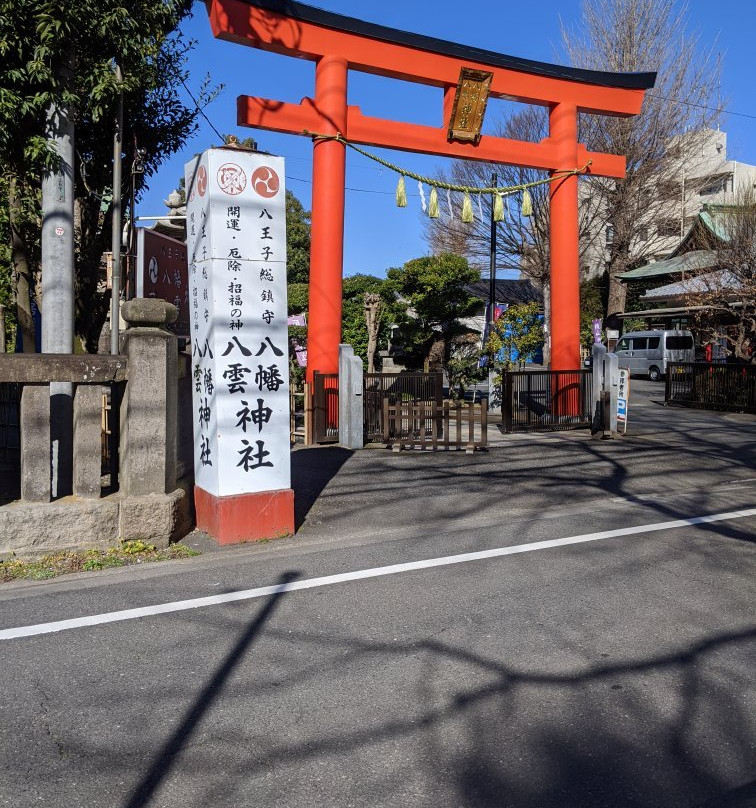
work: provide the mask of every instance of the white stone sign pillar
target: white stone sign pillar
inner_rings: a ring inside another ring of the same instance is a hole
[[[294,501],[291,489],[284,165],[283,158],[238,149],[219,148],[206,151],[185,166],[193,384],[196,525],[222,544],[285,535],[294,532]]]

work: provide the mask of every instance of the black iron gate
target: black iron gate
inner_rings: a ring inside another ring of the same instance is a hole
[[[705,409],[756,412],[756,365],[696,363],[670,363],[667,367],[666,377],[665,404],[677,404]]]
[[[503,373],[502,408],[502,423],[506,432],[527,431],[554,431],[590,427],[592,418],[592,370],[580,370],[563,371],[527,371],[507,372]]]

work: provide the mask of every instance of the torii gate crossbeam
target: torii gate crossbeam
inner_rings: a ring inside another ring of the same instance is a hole
[[[626,173],[624,156],[589,152],[576,138],[579,112],[626,117],[640,113],[645,91],[654,85],[655,73],[609,73],[572,68],[521,59],[372,24],[288,0],[206,0],[214,35],[222,39],[316,62],[315,98],[304,98],[299,106],[245,95],[238,98],[238,124],[293,134],[312,132],[329,135],[340,134],[353,143],[535,168],[551,172],[571,171],[590,162],[587,174],[620,178]],[[333,140],[314,141],[309,325],[308,330],[308,381],[315,371],[337,372],[341,322],[341,294],[343,251],[345,145]],[[573,175],[550,184],[551,334],[552,369],[565,371],[579,366],[578,179]],[[460,71],[462,67],[491,72],[490,96],[545,106],[549,108],[549,136],[537,144],[484,135],[477,144],[449,140],[447,133]],[[349,69],[444,88],[443,125],[437,128],[364,116],[358,107],[347,105],[347,86]]]

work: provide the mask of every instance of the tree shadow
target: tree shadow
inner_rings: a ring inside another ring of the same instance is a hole
[[[285,592],[284,586],[298,577],[297,573],[286,573],[280,577],[278,584],[282,589],[272,595],[256,618],[246,629],[196,699],[189,707],[180,723],[163,747],[156,755],[151,766],[124,804],[124,808],[143,808],[149,804],[152,797],[178,761],[183,749],[208,712],[221,695],[224,685],[273,613]]]

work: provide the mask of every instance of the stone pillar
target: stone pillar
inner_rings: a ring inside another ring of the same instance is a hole
[[[27,385],[22,389],[20,416],[21,493],[21,499],[30,502],[51,502],[50,431],[50,391],[48,385],[33,386]]]
[[[605,364],[605,388],[609,395],[609,424],[604,426],[609,429],[610,437],[614,437],[618,434],[617,425],[617,404],[619,384],[619,374],[618,357],[615,353],[611,352],[607,354]]]
[[[593,407],[592,432],[595,436],[608,437],[614,437],[617,433],[617,402],[619,379],[618,356],[613,353],[608,353],[602,344],[594,344],[592,351],[592,375]]]
[[[606,355],[606,348],[603,344],[597,343],[592,346],[592,419],[591,430],[594,435],[600,433],[603,427],[603,405],[602,401],[604,370],[604,362]]]
[[[178,315],[177,307],[158,299],[137,298],[123,304],[122,312],[127,328],[124,337],[124,349],[128,363],[128,382],[121,407],[120,476],[120,489],[127,496],[139,496],[171,493],[176,487],[177,385],[178,346],[176,336],[164,329],[165,325],[175,321]]]
[[[100,481],[101,475],[102,451],[101,441],[102,429],[102,388],[98,385],[79,384],[75,390],[73,410],[73,495],[86,498],[99,498],[101,489]]]
[[[346,448],[353,449],[363,448],[364,444],[363,366],[362,359],[355,357],[352,346],[345,344],[339,344],[339,443]]]

